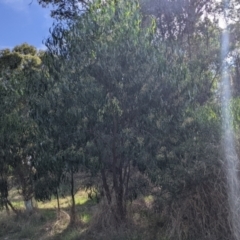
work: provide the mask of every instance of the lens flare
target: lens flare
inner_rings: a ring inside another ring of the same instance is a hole
[[[227,18],[225,15],[225,24],[226,28],[222,30],[221,49],[221,56],[223,64],[222,75],[221,84],[222,82],[222,113],[223,121],[222,125],[223,131],[223,140],[225,157],[226,177],[227,175],[228,193],[229,207],[230,213],[232,232],[236,240],[240,240],[240,186],[238,174],[239,170],[239,160],[236,151],[235,143],[234,138],[234,134],[232,124],[233,121],[230,107],[231,97],[232,99],[231,93],[230,78],[227,64],[228,66],[229,38],[229,33],[227,25]],[[225,1],[225,9],[227,12],[227,1]]]

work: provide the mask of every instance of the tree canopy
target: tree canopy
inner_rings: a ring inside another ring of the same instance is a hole
[[[229,105],[233,119],[237,151],[239,147],[239,39],[238,21],[232,22],[236,18],[235,3],[230,4],[227,13],[222,2],[200,0],[194,1],[179,0],[175,1],[122,0],[94,1],[50,1],[38,0],[43,7],[52,4],[56,7],[51,14],[60,21],[54,25],[46,42],[47,50],[41,53],[26,43],[10,49],[0,50],[0,147],[0,205],[5,208],[12,207],[8,197],[10,185],[9,176],[13,176],[18,182],[21,193],[26,201],[34,197],[40,201],[50,200],[53,194],[58,197],[62,184],[68,184],[72,202],[72,221],[75,222],[75,209],[76,177],[80,172],[89,174],[90,186],[96,190],[111,211],[115,224],[126,221],[128,215],[129,203],[141,195],[151,195],[154,199],[154,208],[165,221],[164,225],[168,239],[205,239],[206,234],[212,239],[232,239],[230,215],[228,208],[226,177],[224,170],[222,121],[221,94],[221,80],[225,61],[230,75],[233,95]],[[217,16],[226,16],[229,20],[230,47],[226,55],[221,56],[221,37],[224,32],[218,25]]]

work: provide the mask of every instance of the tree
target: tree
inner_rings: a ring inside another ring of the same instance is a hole
[[[60,0],[38,0],[39,4],[43,6],[44,7],[51,5],[55,7],[57,7],[51,11],[52,18],[53,17],[59,19],[71,19],[77,16],[78,15],[87,8],[90,3],[90,1],[88,0],[74,0],[68,1],[64,0],[58,1]]]
[[[81,110],[78,109],[76,100],[73,96],[73,92],[77,90],[73,88],[74,86],[67,85],[65,78],[61,78],[59,72],[55,70],[56,64],[60,67],[61,63],[60,61],[53,62],[48,51],[45,55],[43,58],[42,74],[35,78],[34,79],[30,86],[30,91],[33,92],[31,103],[31,116],[38,125],[41,135],[38,144],[39,155],[34,163],[34,167],[36,168],[35,188],[35,197],[39,200],[50,200],[52,195],[58,196],[61,183],[69,184],[71,190],[70,192],[72,200],[71,217],[71,221],[75,223],[75,198],[76,188],[74,179],[74,175],[80,168],[79,164],[83,161],[82,142],[85,141],[85,136],[81,134],[82,128]],[[49,183],[47,189],[43,183],[47,181]]]
[[[166,0],[141,0],[141,9],[145,16],[154,15],[157,21],[157,25],[162,39],[167,39],[173,41],[179,41],[182,45],[188,42],[196,31],[200,22],[214,18],[216,22],[215,15],[219,13],[219,5],[216,1],[198,0],[178,0],[174,1]]]
[[[110,1],[104,4],[99,1],[90,6],[89,11],[79,17],[76,21],[69,24],[67,29],[59,25],[54,30],[51,37],[47,43],[50,52],[55,60],[53,77],[57,76],[56,81],[61,86],[64,99],[71,99],[70,105],[65,105],[69,108],[74,107],[75,112],[80,111],[82,122],[78,121],[82,131],[77,137],[86,136],[81,144],[85,157],[85,165],[92,171],[101,175],[102,183],[107,201],[110,206],[114,206],[113,210],[117,219],[124,220],[126,213],[126,202],[130,194],[128,186],[132,173],[132,168],[136,167],[145,174],[149,168],[151,173],[156,173],[150,166],[156,167],[157,157],[162,148],[167,146],[166,152],[175,151],[176,145],[180,145],[182,141],[187,142],[187,135],[181,126],[187,118],[191,116],[191,109],[202,104],[207,100],[197,100],[198,95],[204,92],[205,84],[199,82],[199,89],[195,91],[198,81],[204,80],[209,76],[207,83],[211,83],[214,78],[211,70],[204,65],[198,67],[197,55],[190,58],[188,50],[176,51],[179,47],[178,42],[169,46],[166,42],[161,43],[153,21],[149,26],[143,26],[143,21],[139,8],[138,2],[133,1],[126,3],[119,1]],[[196,79],[192,76],[197,76],[199,72],[204,72]],[[168,163],[164,168],[167,173],[169,167]],[[196,62],[193,68],[192,62],[193,58]],[[159,162],[160,169],[163,163]],[[162,186],[164,182],[157,183]]]
[[[129,182],[133,174],[133,169],[142,173],[161,189],[162,196],[155,197],[157,201],[163,199],[170,209],[180,208],[182,202],[186,203],[189,232],[181,232],[183,237],[192,239],[206,231],[212,236],[228,235],[229,227],[225,220],[228,216],[225,205],[226,199],[224,194],[218,197],[216,189],[226,192],[221,167],[220,141],[221,135],[219,106],[215,95],[222,65],[220,58],[220,44],[218,40],[221,34],[216,19],[212,20],[208,15],[224,14],[220,4],[209,1],[157,1],[148,1],[153,8],[148,8],[148,2],[143,0],[141,5],[133,1],[126,3],[120,1],[96,1],[88,6],[88,11],[72,18],[67,25],[58,25],[53,31],[47,45],[52,58],[50,75],[57,95],[56,99],[61,99],[62,109],[71,109],[73,114],[66,122],[71,123],[71,133],[76,132],[70,140],[67,128],[59,127],[57,131],[64,129],[65,141],[72,144],[73,155],[81,149],[84,164],[92,173],[101,175],[106,199],[118,220],[124,220],[126,213],[126,204],[129,194]],[[187,200],[191,199],[191,205],[197,204],[196,195],[202,196],[206,187],[211,198],[203,200],[202,210],[207,210],[194,222],[194,216],[199,216]],[[224,217],[218,223],[215,211],[209,210],[216,198]],[[205,218],[218,230],[221,224],[226,225],[226,229],[214,232],[205,225]],[[55,99],[51,98],[52,103],[47,112],[52,113],[54,103]],[[192,222],[201,225],[201,232],[193,226]],[[155,21],[150,20],[149,14],[155,15]],[[81,117],[72,125],[75,116]],[[57,116],[65,114],[53,113],[53,119]],[[182,210],[180,217],[186,218]],[[58,127],[63,124],[55,121]],[[140,12],[139,6],[143,6]],[[80,128],[78,133],[76,126]]]
[[[28,82],[30,82],[33,74],[39,67],[41,63],[40,59],[35,48],[27,44],[23,44],[15,47],[12,51],[6,49],[1,51],[0,57],[1,83],[1,124],[0,128],[1,136],[0,142],[2,150],[1,153],[1,168],[2,172],[5,176],[2,181],[6,183],[4,185],[8,190],[8,180],[9,174],[14,176],[16,182],[24,199],[27,209],[32,209],[32,205],[31,200],[33,196],[33,185],[32,181],[33,171],[31,164],[35,155],[35,142],[37,134],[37,130],[36,125],[29,116],[29,93],[27,87]]]
[[[148,51],[152,53],[151,42],[154,29],[140,29],[141,19],[136,1],[125,4],[121,1],[117,3],[111,1],[105,6],[101,6],[101,2],[92,4],[90,12],[82,15],[66,30],[62,29],[60,25],[53,30],[53,36],[47,43],[49,50],[53,57],[54,62],[50,67],[50,73],[55,86],[52,91],[57,97],[51,97],[51,105],[62,104],[62,108],[65,113],[60,109],[52,113],[52,118],[58,132],[58,152],[66,162],[83,152],[84,165],[93,172],[101,174],[105,193],[109,205],[117,205],[115,216],[120,219],[124,219],[126,212],[126,202],[128,195],[128,183],[131,173],[131,164],[133,155],[130,151],[132,145],[138,147],[139,143],[134,144],[136,140],[135,131],[134,114],[138,115],[148,107],[145,103],[142,110],[138,109],[146,97],[146,93],[142,94],[138,101],[138,96],[145,83],[146,78],[153,68],[148,69],[143,60],[149,61]],[[64,39],[57,38],[60,34],[64,34]],[[142,71],[137,72],[135,65]],[[61,114],[61,121],[56,117]],[[110,190],[113,185],[114,193]],[[49,108],[48,113],[53,112]],[[66,42],[63,47],[62,42]],[[123,24],[124,28],[120,29]],[[143,47],[142,50],[138,45]],[[71,150],[70,155],[67,153]]]

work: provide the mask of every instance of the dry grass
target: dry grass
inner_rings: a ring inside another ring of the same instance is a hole
[[[202,183],[196,187],[187,191],[185,196],[168,204],[165,203],[161,206],[156,206],[156,199],[155,195],[142,196],[127,205],[128,211],[127,220],[120,225],[114,215],[114,210],[103,201],[97,204],[93,201],[90,203],[86,192],[82,190],[76,194],[77,212],[77,222],[74,226],[70,226],[70,217],[69,215],[71,202],[69,197],[60,199],[61,213],[57,212],[57,202],[55,198],[50,202],[38,203],[38,208],[32,215],[28,215],[22,212],[18,218],[12,214],[8,215],[4,212],[0,212],[0,239],[13,240],[21,239],[46,240],[142,240],[227,240],[232,239],[229,230],[226,191],[223,180],[222,172],[218,172],[219,175],[214,176],[206,183]],[[14,205],[21,209],[22,204],[16,192],[11,192]]]
[[[9,215],[4,211],[0,212],[0,239],[12,240],[23,239],[57,239],[74,239],[67,235],[73,235],[72,230],[68,231],[70,220],[69,212],[71,204],[71,200],[70,197],[60,198],[60,204],[61,210],[58,214],[57,205],[57,200],[55,199],[47,202],[43,202],[37,203],[37,209],[35,209],[33,213],[29,214],[25,213],[24,209],[24,205],[21,197],[16,189],[13,189],[10,194],[10,198],[15,208],[17,208],[19,212],[19,216],[17,216],[12,213]],[[91,218],[90,213],[89,215],[88,210],[91,206],[91,203],[88,207],[88,202],[89,200],[86,191],[79,191],[76,195],[76,205],[77,215],[79,216],[79,220],[87,225]],[[79,234],[80,231],[75,231]]]
[[[231,234],[229,217],[227,193],[226,184],[223,171],[217,169],[212,171],[212,176],[195,186],[182,192],[181,196],[177,199],[171,199],[169,203],[163,202],[158,207],[158,220],[153,221],[157,224],[156,234],[159,234],[161,228],[163,233],[171,240],[177,240],[175,239],[184,240],[229,240],[234,238]]]

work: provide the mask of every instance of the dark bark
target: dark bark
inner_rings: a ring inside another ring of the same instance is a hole
[[[112,150],[113,154],[112,169],[113,183],[113,187],[115,194],[117,206],[117,218],[121,220],[120,221],[124,220],[126,215],[125,206],[123,198],[123,190],[124,186],[122,172],[123,164],[123,160],[119,162],[118,159],[116,152],[117,130],[117,120],[115,115],[114,114],[113,121],[113,143]]]
[[[73,169],[71,169],[71,197],[72,201],[71,212],[71,224],[74,224],[76,221],[76,213],[75,204],[76,206],[75,201],[74,186],[74,176]]]
[[[107,199],[109,205],[110,205],[112,200],[111,195],[108,184],[107,185],[107,181],[104,169],[101,169],[101,174],[102,178],[103,186]]]
[[[7,203],[10,207],[13,212],[17,215],[18,215],[18,211],[14,208],[11,202],[7,199],[7,201],[6,199]]]
[[[5,201],[4,203],[8,216],[10,213],[10,212],[7,201]]]
[[[56,195],[57,201],[58,213],[60,213],[60,205],[59,198],[58,189],[56,189]]]
[[[120,173],[119,171],[119,186],[116,193],[117,201],[117,211],[119,216],[121,220],[124,220],[125,218],[126,213],[125,208],[125,203],[123,195],[123,187],[124,187],[122,179],[122,175],[121,172],[123,172],[119,169]]]
[[[116,193],[118,193],[118,187],[117,174],[117,170],[116,168],[117,164],[116,147],[116,139],[117,129],[116,116],[114,116],[113,121],[114,121],[113,130],[113,138],[112,151],[113,155],[112,160],[112,171],[113,183],[113,187]]]

